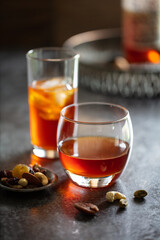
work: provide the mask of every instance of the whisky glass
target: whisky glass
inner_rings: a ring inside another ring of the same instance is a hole
[[[71,104],[75,102],[77,98],[78,74],[79,54],[78,54],[72,50],[63,48],[40,48],[31,50],[27,54],[28,80],[28,97],[30,117],[30,129],[31,141],[33,148],[33,152],[37,157],[48,158],[57,158],[57,144],[56,140],[57,136],[57,128],[60,112],[64,106]]]
[[[109,103],[95,102],[89,102],[87,103],[79,103],[70,105],[62,109],[57,132],[57,146],[60,159],[65,171],[71,180],[76,184],[83,187],[97,188],[109,186],[114,183],[124,170],[131,154],[133,139],[133,131],[129,111],[122,106]]]

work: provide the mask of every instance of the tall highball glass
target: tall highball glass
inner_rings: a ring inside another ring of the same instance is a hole
[[[61,109],[64,107],[75,102],[77,97],[78,73],[79,54],[78,54],[71,50],[63,48],[39,48],[31,50],[27,53],[28,81],[28,96],[30,116],[30,129],[31,141],[33,148],[33,152],[37,157],[53,158],[57,158],[57,146],[56,139],[57,127]]]

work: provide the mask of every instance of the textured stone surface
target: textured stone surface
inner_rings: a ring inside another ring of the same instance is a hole
[[[37,193],[23,194],[11,193],[0,189],[0,240],[35,239],[56,240],[71,239],[90,239],[95,240],[99,239],[122,240],[143,240],[160,239],[160,151],[160,99],[129,99],[105,96],[80,89],[79,94],[79,101],[100,101],[111,102],[121,104],[128,108],[130,112],[133,124],[134,132],[134,145],[130,161],[124,173],[114,186],[108,190],[116,190],[122,192],[127,196],[128,202],[127,210],[119,209],[117,203],[110,204],[105,201],[105,194],[108,189],[94,190],[85,189],[78,187],[71,183],[65,175],[59,160],[52,161],[48,160],[41,161],[42,165],[53,170],[59,177],[59,181],[53,189]],[[27,97],[27,88],[26,65],[25,56],[24,52],[7,52],[3,51],[0,57],[1,64],[0,91],[0,103],[1,107],[0,124],[0,169],[9,169],[18,163],[29,163],[32,161],[29,128]],[[81,214],[74,208],[74,204],[77,200],[87,201],[98,205],[100,210],[96,216],[92,217],[86,217]],[[148,196],[143,200],[134,200],[133,195],[134,191],[140,188],[148,190]]]

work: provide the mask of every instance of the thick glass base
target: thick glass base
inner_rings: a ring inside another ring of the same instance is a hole
[[[76,184],[83,187],[96,188],[98,188],[107,187],[111,182],[115,176],[116,175],[113,175],[105,177],[94,178],[86,177],[74,174],[67,170],[65,170],[65,171],[71,180]]]
[[[32,150],[34,155],[38,157],[43,158],[53,159],[58,158],[58,154],[56,150],[46,150],[38,147],[34,145],[33,146],[33,150]]]

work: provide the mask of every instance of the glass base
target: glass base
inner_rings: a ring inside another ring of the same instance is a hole
[[[58,158],[58,154],[56,150],[46,150],[38,147],[34,145],[33,146],[33,150],[32,150],[34,155],[38,157],[43,158],[53,159]]]
[[[65,170],[65,171],[69,177],[73,182],[79,186],[93,188],[98,188],[107,187],[111,182],[115,176],[115,175],[116,174],[105,177],[93,178],[77,175],[67,170]]]

